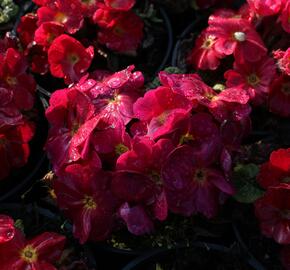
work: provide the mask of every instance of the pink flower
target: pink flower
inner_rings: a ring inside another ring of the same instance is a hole
[[[280,11],[281,5],[282,0],[247,0],[252,10],[253,10],[260,16],[268,16],[277,14]]]
[[[255,104],[260,104],[264,103],[268,97],[270,86],[272,82],[276,75],[276,67],[274,62],[272,58],[266,57],[256,62],[249,62],[245,61],[241,63],[236,61],[234,64],[234,70],[228,70],[224,75],[227,80],[226,84],[229,87],[241,87],[247,91]]]
[[[111,174],[97,169],[93,163],[81,163],[67,166],[60,176],[54,183],[54,188],[59,206],[73,222],[73,233],[75,237],[79,239],[80,243],[82,244],[89,240],[99,241],[107,238],[111,232],[113,221],[114,199],[109,189]]]
[[[202,106],[206,107],[213,115],[218,121],[222,122],[225,120],[230,120],[239,121],[243,118],[248,116],[251,110],[248,104],[249,96],[246,91],[240,88],[230,88],[223,90],[220,94],[216,93],[213,89],[204,83],[198,75],[194,74],[168,74],[165,72],[160,72],[159,76],[162,84],[170,86],[173,91],[182,95],[183,95],[194,104],[194,110],[198,111],[202,109]]]
[[[267,49],[264,44],[261,38],[252,25],[246,20],[239,18],[224,18],[215,16],[211,16],[209,20],[209,26],[207,30],[208,34],[218,37],[215,46],[215,50],[221,54],[226,55],[230,55],[234,53],[236,60],[254,62],[260,60],[267,53]]]
[[[272,186],[277,186],[281,183],[289,183],[290,181],[290,148],[288,149],[279,149],[271,153],[269,161],[263,164],[262,165],[260,169],[259,175],[257,176],[257,180],[262,187],[266,189]]]
[[[36,14],[29,13],[21,17],[21,19],[17,28],[17,33],[22,45],[26,48],[32,41],[33,43],[34,33],[37,28],[37,21],[38,19]]]
[[[90,0],[86,1],[82,0],[76,0],[80,3],[82,10],[82,14],[86,17],[91,18],[98,8],[98,6],[100,2],[100,0]]]
[[[192,103],[183,96],[178,93],[174,93],[169,87],[164,87],[162,86],[155,89],[149,90],[144,96],[136,101],[134,105],[134,111],[135,117],[148,124],[148,135],[155,139],[163,135],[170,133],[174,128],[176,123],[188,115],[192,108]]]
[[[142,235],[147,233],[147,234],[152,232],[154,228],[154,225],[150,218],[142,206],[136,206],[130,207],[128,203],[124,203],[120,208],[119,210],[119,214],[120,216],[125,222],[129,231],[130,232],[135,235]]]
[[[33,0],[33,1],[36,5],[41,6],[49,5],[53,4],[54,0]]]
[[[123,12],[118,15],[115,19],[113,25],[109,27],[101,28],[98,33],[98,40],[100,44],[104,44],[111,50],[123,53],[136,55],[136,51],[141,42],[143,38],[143,30],[144,24],[140,17],[131,11],[127,12]]]
[[[220,59],[226,56],[220,53],[215,50],[215,44],[217,40],[217,38],[213,35],[209,35],[205,29],[200,35],[197,39],[195,43],[195,45],[193,49],[188,56],[188,63],[192,65],[197,69],[208,70],[206,69],[214,70],[218,67],[220,63]]]
[[[50,106],[46,112],[46,116],[51,126],[48,139],[46,146],[47,151],[56,172],[58,172],[64,165],[83,159],[85,160],[89,158],[94,159],[96,167],[101,167],[101,162],[97,154],[90,151],[89,144],[91,135],[98,123],[98,116],[95,116],[95,108],[87,96],[74,88],[71,89],[59,90],[53,93],[50,99]]]
[[[68,82],[77,82],[90,66],[94,55],[93,47],[91,46],[86,49],[83,46],[79,41],[67,35],[63,34],[56,38],[52,43],[48,51],[48,59],[50,66],[50,70],[53,76],[60,78],[64,78]]]
[[[53,264],[60,259],[65,243],[65,237],[61,235],[51,232],[46,232],[39,235],[35,237],[30,240],[26,240],[24,236],[21,231],[17,229],[15,232],[14,238],[10,241],[0,245],[0,251],[1,269],[6,269],[21,270],[25,269],[44,270],[44,269],[51,270],[56,270]]]
[[[16,125],[22,123],[22,115],[18,108],[13,103],[13,93],[12,91],[5,88],[0,87],[0,128],[7,126],[9,126]]]
[[[283,29],[288,33],[290,33],[290,24],[289,20],[290,14],[290,2],[287,0],[281,0],[283,1],[281,15],[280,14],[280,18],[282,25]]]
[[[222,145],[221,140],[219,129],[212,116],[206,113],[198,113],[191,116],[185,129],[179,131],[181,135],[177,136],[179,145],[187,145],[191,146],[192,154],[197,160],[203,164],[210,164],[215,161],[219,157],[221,153],[221,149]]]
[[[136,1],[134,0],[104,0],[105,5],[110,8],[116,10],[127,11],[131,9],[135,4]]]
[[[117,197],[122,201],[131,204],[135,204],[137,207],[129,211],[129,205],[126,206],[126,213],[128,212],[133,215],[143,213],[142,216],[150,220],[157,219],[162,221],[166,219],[167,215],[167,200],[164,193],[163,186],[163,181],[161,175],[161,169],[169,154],[174,148],[170,140],[162,139],[155,143],[153,141],[146,137],[141,138],[135,137],[132,143],[132,149],[124,153],[118,158],[116,166],[116,172],[114,175],[112,183],[112,189],[116,197]],[[144,234],[151,230],[151,226],[152,222],[147,222],[147,226],[143,226],[139,231],[133,231],[132,220],[130,223],[127,219],[127,214],[125,217],[121,215],[127,224],[129,230],[136,234]],[[141,224],[137,223],[134,227],[139,228]],[[120,212],[124,214],[124,210],[121,206]],[[139,222],[139,218],[136,216],[137,222]]]
[[[290,206],[289,202],[290,194],[290,186],[287,184],[282,184],[276,187],[272,187],[268,189],[263,197],[259,199],[255,202],[255,213],[260,223],[260,227],[262,232],[265,236],[273,238],[277,242],[281,244],[290,244],[290,234],[289,229],[290,223],[290,219],[289,215],[290,211]]]
[[[220,196],[227,194],[232,195],[234,190],[230,182],[225,177],[222,172],[205,162],[205,164],[193,155],[193,150],[189,145],[184,145],[177,148],[169,155],[167,162],[164,165],[162,171],[162,177],[164,181],[169,208],[172,212],[188,216],[197,213],[201,213],[209,218],[213,217],[217,214],[220,201]]]
[[[69,34],[73,34],[81,28],[83,24],[84,15],[82,13],[82,9],[80,4],[78,0],[57,0],[53,2],[53,5],[44,6],[40,7],[37,11],[38,19],[38,26],[45,22],[49,22],[53,21],[64,25],[65,29]]]
[[[100,121],[93,133],[91,138],[92,146],[91,146],[99,155],[104,163],[105,161],[107,166],[110,165],[111,168],[114,168],[116,160],[120,155],[129,150],[131,146],[131,139],[129,135],[125,129],[124,123],[120,121],[115,123],[117,125],[109,125],[105,124]]]
[[[278,62],[279,69],[285,74],[289,76],[290,76],[290,48],[289,48],[285,51],[278,50],[273,52],[274,56],[274,57]]]
[[[142,73],[138,71],[133,72],[135,66],[130,66],[125,69],[115,73],[110,76],[105,76],[104,79],[98,82],[92,79],[82,81],[76,86],[91,98],[93,103],[100,118],[104,122],[110,125],[115,124],[120,121],[125,125],[134,117],[133,110],[133,105],[137,98],[140,96],[141,90],[144,84],[144,78]]]
[[[222,140],[227,149],[237,151],[239,151],[241,143],[242,143],[243,139],[249,135],[252,127],[251,120],[250,116],[245,116],[239,121],[228,120],[223,122],[220,127]]]
[[[36,43],[43,46],[48,48],[50,46],[54,39],[64,33],[64,28],[62,24],[55,22],[46,22],[42,24],[41,24],[39,28],[35,31],[35,34],[34,39]]]
[[[1,165],[0,170],[0,180],[1,180],[8,176],[12,168],[19,168],[25,165],[28,159],[30,152],[29,146],[29,142],[32,138],[34,134],[34,126],[29,123],[25,122],[15,126],[2,126],[0,129],[0,161]]]
[[[0,215],[0,244],[8,242],[12,240],[15,234],[14,222],[13,219],[8,216],[4,215]]]
[[[222,123],[226,121],[241,121],[249,116],[251,112],[251,108],[249,105],[249,96],[247,92],[241,88],[235,87],[232,88],[228,88],[224,90],[215,97],[212,98],[209,108],[210,111],[217,120]]]
[[[34,97],[36,86],[34,79],[31,75],[27,74],[26,72],[28,65],[24,56],[19,52],[13,48],[8,48],[4,56],[0,56],[0,86],[6,88],[11,89],[13,93],[13,101],[18,108],[22,110],[29,110],[33,108],[34,102]]]
[[[49,72],[49,66],[47,52],[46,48],[33,42],[33,43],[30,44],[25,52],[25,54],[30,63],[31,71],[39,74],[43,75]]]
[[[100,6],[95,12],[92,19],[94,23],[98,24],[99,27],[104,28],[109,28],[113,27],[116,23],[118,19],[122,14],[123,13],[118,11],[110,8],[105,5],[100,5]]]
[[[283,117],[290,117],[290,81],[289,76],[282,75],[275,80],[273,82],[270,87],[269,100],[269,110]]]
[[[246,4],[243,4],[240,8],[238,12],[239,15],[240,13],[241,18],[245,19],[251,23],[255,23],[255,22],[257,18],[255,13],[250,7],[248,3],[244,3]]]

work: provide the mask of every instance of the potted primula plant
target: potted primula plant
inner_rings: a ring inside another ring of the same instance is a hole
[[[228,241],[228,246],[238,241],[247,251],[247,245],[242,242],[238,232],[244,228],[236,225],[242,211],[246,209],[244,217],[251,217],[251,225],[257,229],[260,220],[263,235],[275,238],[278,243],[288,244],[286,228],[288,224],[288,206],[282,203],[287,196],[289,168],[288,150],[289,142],[284,135],[269,132],[276,126],[286,122],[283,128],[288,129],[289,107],[276,103],[289,104],[288,88],[289,75],[286,49],[281,35],[281,50],[274,52],[275,61],[269,54],[267,45],[258,32],[258,26],[263,30],[263,22],[255,26],[257,12],[249,5],[239,10],[217,10],[209,17],[209,26],[201,35],[189,57],[197,63],[198,74],[192,71],[175,73],[159,72],[159,83],[148,88],[144,84],[144,75],[130,66],[123,70],[113,73],[96,70],[83,77],[76,83],[67,88],[55,91],[50,98],[50,105],[45,114],[51,126],[46,147],[54,174],[52,186],[56,203],[73,225],[73,234],[81,243],[109,240],[110,245],[123,246],[116,235],[124,228],[137,238],[152,233],[151,246],[168,246],[168,235],[162,234],[166,241],[155,241],[154,232],[167,225],[177,231],[178,224],[167,224],[173,215],[181,216],[183,220],[199,223],[211,227],[207,234],[194,231],[191,236],[194,243],[201,235],[206,238],[211,237],[212,224],[222,222],[225,229],[235,227],[234,237],[227,234],[228,239],[223,235],[218,241]],[[283,176],[276,187],[271,183],[270,191],[264,192],[256,178],[261,164],[266,161],[272,151],[278,148],[284,153],[281,157],[283,165],[273,165]],[[264,249],[277,249],[274,243],[263,246],[256,252],[250,244],[248,253],[254,252],[265,267],[277,262],[274,257],[268,254]],[[283,2],[278,11],[283,13],[288,4]],[[287,246],[283,251],[283,261],[285,265],[287,250]],[[202,69],[215,69],[215,77],[209,72]],[[135,248],[143,245],[142,241],[136,240]],[[253,202],[257,219],[253,218]],[[280,22],[280,14],[274,17]],[[190,222],[186,227],[196,226]],[[222,76],[225,72],[225,81]]]

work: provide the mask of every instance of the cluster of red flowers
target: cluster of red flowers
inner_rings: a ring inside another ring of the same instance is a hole
[[[230,88],[218,93],[204,83],[197,74],[169,74],[163,71],[159,75],[161,86],[148,91],[142,96],[144,79],[140,72],[134,72],[132,66],[124,70],[110,75],[103,72],[96,72],[81,79],[81,81],[70,88],[56,91],[52,96],[46,115],[51,125],[48,142],[46,147],[55,172],[58,177],[54,184],[58,204],[67,214],[74,224],[74,234],[82,243],[89,239],[94,240],[105,239],[120,221],[126,224],[130,232],[137,235],[152,232],[155,220],[164,221],[169,211],[186,216],[199,213],[211,218],[217,214],[219,205],[223,203],[228,196],[234,194],[234,189],[229,179],[231,168],[231,154],[238,149],[243,138],[250,131],[251,123],[249,116],[251,109],[249,103],[250,97],[246,91],[239,88]]]
[[[28,64],[23,54],[19,51],[18,51],[14,40],[8,36],[1,40],[0,41],[0,165],[0,180],[6,178],[9,174],[12,168],[19,168],[26,164],[30,151],[28,143],[32,138],[34,134],[34,124],[29,119],[27,112],[33,108],[36,84],[32,76],[27,73]]]
[[[220,9],[210,16],[208,22],[209,26],[200,34],[196,41],[195,46],[188,56],[188,62],[196,68],[203,70],[216,70],[220,64],[220,60],[230,55],[234,56],[235,61],[233,65],[233,69],[227,70],[224,74],[227,87],[239,87],[246,90],[250,96],[253,105],[262,105],[267,104],[271,111],[285,117],[290,117],[289,76],[289,52],[277,51],[272,52],[277,61],[281,71],[279,75],[276,71],[276,65],[274,59],[268,55],[268,51],[265,45],[256,29],[266,20],[268,16],[275,17],[277,21],[281,21],[281,25],[285,32],[290,33],[289,17],[290,7],[289,1],[285,0],[273,1],[258,1],[248,0],[248,4],[243,5],[238,12],[228,9]]]
[[[261,231],[265,236],[273,238],[277,242],[284,245],[290,245],[290,233],[289,229],[290,223],[290,154],[290,148],[286,149],[280,149],[272,152],[269,161],[262,165],[257,180],[262,187],[266,189],[266,194],[255,202],[255,213],[260,222]],[[290,269],[289,258],[290,255],[289,246],[285,246],[282,253],[282,256],[286,269]]]
[[[14,221],[9,217],[4,215],[0,215],[0,258],[1,262],[0,266],[0,270],[6,270],[11,269],[15,270],[34,269],[57,270],[53,265],[61,256],[65,243],[65,237],[56,233],[48,232],[43,233],[31,239],[27,240],[21,230],[20,230],[14,226]]]
[[[121,53],[134,54],[140,44],[143,37],[143,20],[133,12],[132,8],[135,4],[135,0],[103,0],[82,1],[78,0],[58,0],[54,1],[50,0],[34,0],[39,7],[36,14],[27,14],[23,16],[17,30],[26,54],[30,59],[32,71],[37,73],[44,74],[50,71],[52,75],[58,78],[64,78],[68,84],[77,82],[87,71],[90,66],[94,56],[94,47],[97,51],[101,44],[114,51]],[[75,35],[82,35],[81,31],[84,31],[90,28],[95,28],[95,36],[91,41],[85,36],[81,39]],[[83,44],[89,45],[86,49]]]

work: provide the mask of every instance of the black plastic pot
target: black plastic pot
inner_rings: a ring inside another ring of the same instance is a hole
[[[131,261],[147,253],[151,251],[149,250],[129,250],[117,248],[113,247],[108,244],[96,243],[90,243],[90,246],[94,253],[96,259],[101,270],[102,269],[119,270]]]
[[[190,247],[186,246],[182,246],[171,249],[162,249],[149,252],[137,258],[124,267],[123,270],[136,270],[155,269],[156,265],[165,265],[163,269],[173,269],[178,270],[193,269],[197,270],[206,269],[229,269],[242,270],[246,269],[259,270],[265,270],[265,268],[259,264],[255,263],[247,257],[241,255],[233,248],[228,248],[228,247],[216,244],[204,242],[195,242]],[[187,252],[185,257],[183,257],[185,252]],[[203,253],[206,257],[201,256]],[[242,268],[238,268],[239,265]]]
[[[167,48],[165,52],[163,60],[159,66],[156,72],[156,73],[164,69],[165,68],[171,54],[171,53],[173,46],[173,35],[171,23],[167,13],[166,14],[165,8],[164,10],[161,6],[160,11],[161,15],[162,15],[165,26],[167,30]]]
[[[188,25],[179,36],[177,41],[174,47],[171,60],[171,66],[176,67],[177,67],[183,70],[186,69],[186,64],[184,60],[189,52],[190,49],[194,47],[195,40],[204,28],[206,28],[207,24],[207,16],[199,16],[197,15],[193,21],[193,22]],[[186,47],[183,47],[185,43]]]
[[[104,267],[108,267],[109,269],[116,270],[126,266],[130,261],[135,260],[140,257],[145,257],[150,256],[147,254],[152,254],[159,253],[161,249],[162,251],[166,251],[169,249],[167,247],[157,248],[145,246],[142,241],[147,240],[141,238],[139,245],[138,242],[138,237],[135,237],[133,241],[134,245],[131,249],[123,249],[118,247],[114,247],[113,244],[105,243],[92,243],[90,244],[94,252],[98,262]],[[178,248],[182,244],[178,245],[173,244],[181,240],[184,246],[190,245],[196,241],[209,242],[214,241],[217,245],[229,246],[237,242],[234,232],[232,228],[231,222],[218,224],[213,223],[209,226],[215,226],[216,230],[212,231],[212,235],[206,234],[208,233],[192,235],[186,240],[171,239],[172,241],[173,249]],[[196,222],[196,226],[200,227],[202,223]],[[124,238],[130,237],[129,232]],[[204,228],[204,231],[207,231],[207,228]],[[164,243],[165,247],[168,244]]]
[[[0,202],[14,201],[19,201],[23,192],[31,186],[35,181],[40,179],[45,173],[47,169],[47,161],[46,154],[43,149],[46,140],[48,129],[48,125],[46,120],[44,116],[44,101],[42,97],[36,99],[36,106],[38,114],[36,125],[35,133],[34,137],[29,144],[30,148],[30,155],[27,164],[21,168],[17,169],[12,169],[11,173],[7,178],[0,181]]]

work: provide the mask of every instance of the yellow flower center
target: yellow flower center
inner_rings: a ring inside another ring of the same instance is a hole
[[[109,99],[109,103],[114,104],[120,104],[121,102],[121,96],[116,93],[113,95],[114,96]]]
[[[85,195],[84,199],[82,200],[83,206],[85,209],[89,210],[93,210],[97,208],[97,205],[92,196]]]
[[[206,171],[203,169],[197,169],[194,174],[194,176],[193,180],[198,183],[200,184],[204,183],[205,179],[206,181],[206,175],[207,177]]]
[[[161,125],[163,125],[165,122],[167,118],[168,114],[165,112],[163,113],[157,117],[157,122]]]
[[[32,247],[34,246],[28,245],[23,249],[21,250],[20,255],[21,259],[25,261],[27,263],[33,263],[37,261],[37,256],[38,258],[37,252],[35,248]]]
[[[201,48],[205,49],[209,49],[213,46],[215,38],[211,36],[210,36],[206,38],[203,43],[201,47]]]
[[[67,22],[68,18],[69,17],[65,16],[67,15],[61,12],[58,12],[55,16],[54,20],[57,22],[64,24]]]
[[[120,155],[128,151],[129,150],[128,147],[127,147],[123,144],[119,144],[115,146],[115,151],[117,155]]]
[[[208,100],[212,101],[218,98],[212,93],[207,92],[206,94],[205,92],[205,96]]]
[[[95,0],[81,0],[82,3],[86,5],[90,5],[95,3]]]
[[[187,133],[181,137],[179,141],[179,144],[182,145],[188,143],[192,141],[194,141],[194,139],[193,135],[192,135],[188,133]]]
[[[71,136],[74,136],[78,131],[80,127],[80,124],[78,122],[74,122],[72,125],[71,130]]]
[[[9,75],[6,79],[6,82],[11,86],[15,86],[17,83],[17,79],[15,77],[11,77]]]
[[[74,54],[70,54],[69,56],[69,60],[72,65],[74,65],[79,62],[80,58],[79,59],[78,55]]]
[[[250,74],[247,78],[247,80],[248,84],[249,84],[253,86],[255,86],[259,84],[260,83],[260,79],[257,75],[253,73],[254,74]]]

